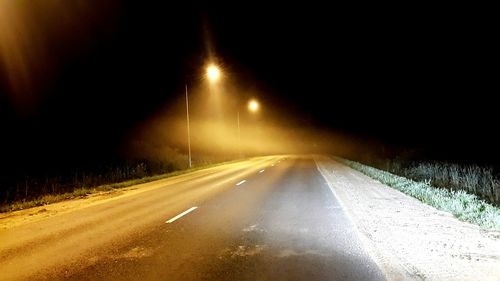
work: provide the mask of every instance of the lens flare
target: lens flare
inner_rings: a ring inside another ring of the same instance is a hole
[[[214,65],[210,65],[207,69],[207,75],[210,81],[215,81],[219,79],[220,75],[220,71],[218,67]]]
[[[251,100],[248,104],[248,109],[253,112],[257,111],[259,107],[259,105],[257,101],[253,100]]]

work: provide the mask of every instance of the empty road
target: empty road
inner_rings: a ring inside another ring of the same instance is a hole
[[[383,274],[363,249],[355,230],[318,170],[313,159],[308,157],[295,157],[269,156],[228,164],[142,185],[137,189],[83,208],[6,229],[0,230],[0,280],[298,280],[384,280]]]

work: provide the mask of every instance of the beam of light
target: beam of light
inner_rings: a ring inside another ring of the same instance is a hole
[[[40,62],[39,60],[40,46],[33,42],[30,32],[31,23],[26,3],[13,1],[0,1],[0,68],[3,68],[11,91],[10,96],[12,103],[17,107],[23,107],[33,102],[33,96],[31,87],[32,82],[33,66]]]
[[[248,105],[248,109],[252,112],[256,112],[258,110],[259,106],[258,102],[254,100],[250,100],[252,101],[249,101]]]
[[[95,38],[96,30],[107,29],[111,31],[115,23],[114,16],[120,4],[116,0],[102,1],[95,5],[81,1],[49,0],[44,1],[8,0],[0,0],[0,81],[5,81],[7,91],[6,95],[16,112],[23,115],[34,113],[48,93],[48,89],[57,82],[56,78],[65,69],[64,64],[74,56],[80,54],[80,50],[84,50]]]
[[[208,77],[210,81],[217,81],[219,79],[220,75],[220,71],[218,67],[214,65],[211,65],[207,67],[207,77]]]

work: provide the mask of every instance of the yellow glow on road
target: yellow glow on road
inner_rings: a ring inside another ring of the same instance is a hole
[[[258,101],[252,100],[248,103],[248,109],[253,112],[257,111],[259,107],[259,104],[256,102]]]
[[[218,67],[214,65],[210,65],[207,69],[207,75],[210,81],[215,81],[219,79],[220,75],[220,71]]]

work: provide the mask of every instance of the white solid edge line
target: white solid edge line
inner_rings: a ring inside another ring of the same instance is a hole
[[[239,182],[235,185],[238,186],[246,182],[246,180],[243,180]]]
[[[171,223],[175,221],[185,215],[198,208],[199,207],[195,206],[181,213],[167,221],[164,223]]]
[[[265,169],[263,169],[258,172],[261,173],[265,171]]]

